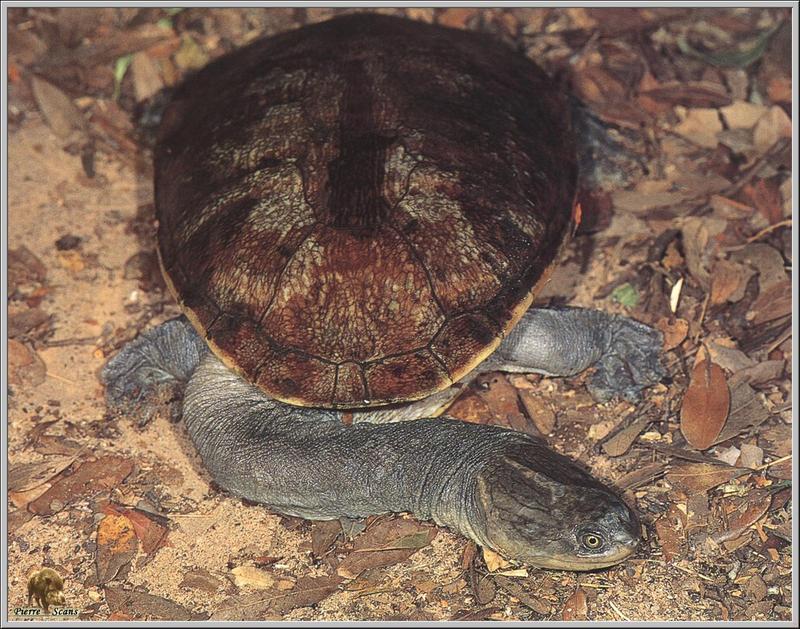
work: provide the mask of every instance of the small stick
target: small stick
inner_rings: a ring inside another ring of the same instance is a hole
[[[629,622],[630,622],[630,618],[629,618],[615,605],[613,601],[609,600],[609,604],[612,608],[622,620]]]
[[[792,225],[792,219],[787,219],[769,226],[761,230],[757,233],[746,240],[747,243],[751,243],[756,241],[775,230],[783,227]]]
[[[786,461],[792,459],[792,454],[790,454],[765,464],[752,469],[755,471],[760,471],[769,467]]]

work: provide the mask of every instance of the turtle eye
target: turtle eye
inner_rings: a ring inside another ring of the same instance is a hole
[[[589,550],[597,550],[603,546],[603,539],[599,534],[591,532],[586,532],[581,537],[581,542],[584,547]]]

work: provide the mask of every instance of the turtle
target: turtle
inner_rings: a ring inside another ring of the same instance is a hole
[[[578,222],[576,140],[568,97],[534,61],[490,35],[377,14],[359,12],[258,40],[223,56],[184,81],[163,113],[154,152],[157,252],[165,281],[183,314],[141,334],[107,362],[101,373],[110,406],[146,415],[163,387],[181,388],[183,420],[205,466],[222,489],[288,515],[321,521],[403,511],[449,528],[511,559],[548,569],[589,570],[614,565],[634,553],[642,533],[638,517],[615,489],[595,478],[582,466],[548,448],[543,440],[507,428],[459,421],[446,415],[448,405],[477,373],[496,370],[566,376],[595,368],[588,387],[598,400],[619,396],[634,400],[666,375],[660,361],[661,333],[633,319],[592,309],[531,307]]]

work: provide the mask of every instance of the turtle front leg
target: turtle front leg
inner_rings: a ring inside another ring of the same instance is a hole
[[[509,334],[492,357],[481,366],[481,370],[495,370],[542,373],[553,376],[571,376],[591,367],[596,368],[588,385],[589,392],[601,402],[618,395],[632,401],[640,399],[642,390],[660,381],[667,374],[660,362],[662,336],[660,332],[633,319],[592,309],[574,308],[561,308],[555,309],[531,308]]]

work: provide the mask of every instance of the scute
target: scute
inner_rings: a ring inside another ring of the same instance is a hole
[[[258,41],[209,65],[181,86],[164,117],[155,156],[159,253],[167,284],[214,351],[230,366],[274,397],[294,404],[354,408],[423,398],[459,379],[490,353],[527,308],[570,232],[577,168],[566,99],[536,64],[489,36],[379,15],[345,16]]]

